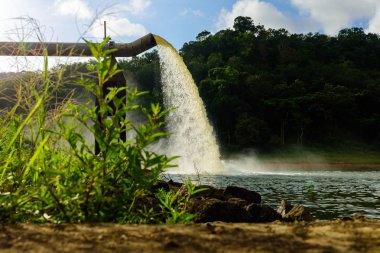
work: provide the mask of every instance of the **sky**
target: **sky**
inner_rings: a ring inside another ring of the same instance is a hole
[[[184,43],[195,39],[198,33],[204,30],[214,33],[222,29],[232,27],[236,16],[248,16],[252,18],[255,24],[261,24],[268,28],[284,28],[293,33],[319,32],[335,36],[342,28],[353,27],[363,27],[366,32],[380,33],[380,0],[32,0],[0,0],[0,41],[35,41],[42,40],[52,42],[83,42],[82,38],[98,41],[104,37],[103,20],[107,21],[107,34],[116,42],[130,42],[148,33],[158,34],[168,40],[179,50]],[[5,71],[13,68],[12,63],[4,64],[4,57],[0,57],[0,71]],[[18,69],[22,68],[18,60]]]

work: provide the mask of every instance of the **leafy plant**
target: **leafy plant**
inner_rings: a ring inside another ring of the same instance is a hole
[[[52,78],[47,66],[47,54],[45,58],[45,70],[38,78],[42,90],[33,85],[29,91],[32,97],[20,96],[18,102],[10,112],[5,112],[5,117],[1,119],[2,123],[0,137],[0,220],[18,221],[93,222],[99,221],[114,222],[146,222],[153,213],[149,206],[135,206],[136,202],[151,194],[152,186],[157,182],[159,174],[172,166],[170,162],[174,159],[148,150],[149,145],[168,134],[160,130],[164,123],[163,118],[168,111],[162,111],[158,104],[152,104],[149,110],[134,102],[136,98],[146,93],[135,90],[130,90],[126,87],[111,87],[105,95],[105,83],[121,71],[112,61],[113,50],[103,50],[109,39],[97,44],[85,41],[96,59],[87,69],[96,73],[97,79],[81,77],[77,82],[99,101],[95,107],[88,103],[81,105],[69,98],[54,106],[55,110],[51,110],[50,103],[57,89],[63,85],[61,72],[56,73],[58,77]],[[140,109],[146,118],[146,122],[138,125],[125,116]],[[89,144],[85,137],[85,130],[92,134],[99,146],[100,153],[95,153],[94,144]],[[27,115],[17,115],[16,112],[22,102],[30,109]],[[126,132],[130,137],[126,140],[120,139]]]
[[[190,213],[189,208],[190,200],[198,194],[206,190],[206,188],[196,188],[196,185],[191,182],[191,180],[186,180],[184,184],[185,188],[183,187],[176,193],[169,191],[167,192],[162,189],[160,189],[156,196],[160,202],[160,206],[164,215],[166,218],[166,223],[185,223],[185,224],[190,222],[195,218],[195,214]]]

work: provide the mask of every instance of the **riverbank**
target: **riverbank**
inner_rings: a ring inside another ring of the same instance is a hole
[[[43,253],[54,252],[179,252],[183,253],[198,252],[303,252],[360,252],[375,253],[380,251],[380,220],[353,219],[346,220],[285,223],[279,222],[254,224],[242,223],[223,223],[217,222],[202,224],[180,225],[129,225],[107,224],[56,225],[52,224],[0,224],[0,251],[5,253],[22,252],[39,252]]]
[[[292,161],[294,162],[288,161],[267,161],[260,164],[263,168],[269,169],[284,170],[351,170],[356,171],[354,170],[362,171],[369,170],[374,171],[372,170],[380,171],[380,163],[360,163],[338,162],[304,162],[298,161],[300,162]]]
[[[287,149],[274,151],[270,153],[260,154],[248,153],[248,156],[253,156],[261,166],[262,165],[267,168],[310,169],[342,169],[360,170],[364,169],[371,170],[380,170],[380,151],[371,150],[367,150],[363,147],[337,148],[336,149],[308,148],[293,147]]]

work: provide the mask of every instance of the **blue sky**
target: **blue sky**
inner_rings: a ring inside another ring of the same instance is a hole
[[[319,32],[334,35],[342,28],[357,26],[361,26],[368,32],[380,33],[380,0],[374,0],[32,0],[0,0],[0,41],[17,41],[21,40],[30,41],[36,41],[40,35],[47,41],[77,42],[83,37],[93,40],[100,40],[103,35],[102,21],[107,19],[108,33],[116,42],[130,42],[149,32],[160,35],[168,40],[179,50],[184,43],[194,39],[199,32],[206,30],[213,32],[232,26],[234,18],[239,15],[251,17],[255,23],[274,28],[285,28],[294,33]],[[25,19],[26,16],[35,20]]]

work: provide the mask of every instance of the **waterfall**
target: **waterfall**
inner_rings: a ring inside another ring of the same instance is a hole
[[[216,174],[223,173],[224,167],[220,159],[220,153],[212,127],[208,121],[207,114],[202,99],[200,98],[198,89],[193,79],[182,58],[171,44],[159,36],[154,36],[158,46],[158,51],[160,59],[161,77],[164,104],[166,108],[174,108],[168,114],[166,119],[168,131],[171,133],[164,151],[170,156],[178,155],[180,158],[174,161],[178,164],[178,168],[168,170],[169,173],[173,172],[182,174],[205,173]]]

